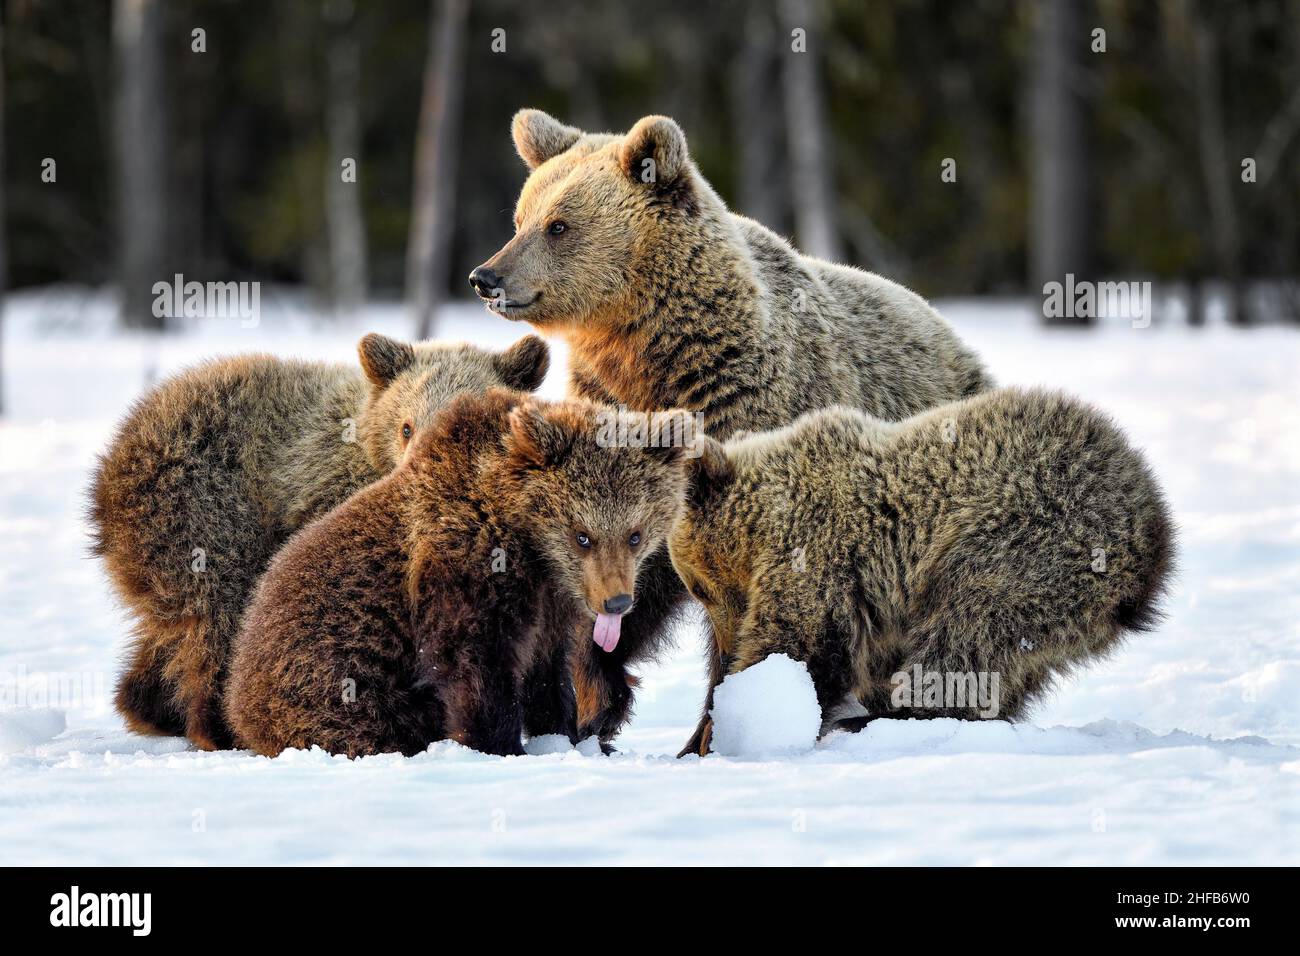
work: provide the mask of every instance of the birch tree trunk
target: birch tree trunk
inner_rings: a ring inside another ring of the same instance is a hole
[[[324,10],[328,40],[327,52],[328,92],[326,107],[327,138],[329,147],[325,173],[325,184],[330,266],[329,275],[331,304],[336,315],[353,315],[363,307],[367,296],[368,274],[368,250],[361,194],[360,56],[352,0],[327,0]]]
[[[164,273],[166,262],[166,180],[164,160],[164,117],[162,93],[162,8],[158,0],[113,0],[113,41],[117,85],[116,92],[117,216],[122,322],[132,328],[163,329],[165,319],[152,315],[153,283],[169,279]]]
[[[320,125],[320,90],[309,49],[316,12],[307,5],[307,0],[285,0],[276,7],[277,70],[280,79],[286,125],[296,151],[313,140]],[[294,162],[292,175],[295,203],[298,209],[299,265],[302,280],[314,296],[327,304],[331,298],[328,241],[320,236],[327,228],[319,228],[315,218],[325,186],[317,174],[322,171],[303,162]]]
[[[1036,295],[1048,281],[1065,282],[1068,272],[1080,280],[1089,278],[1089,164],[1086,108],[1081,83],[1084,56],[1089,48],[1090,35],[1079,0],[1044,0],[1037,8],[1038,19],[1033,64],[1028,76],[1030,83],[1032,171],[1030,235],[1030,288]],[[1047,324],[1088,324],[1092,317],[1068,315],[1044,318]]]
[[[1193,11],[1192,18],[1193,68],[1197,118],[1197,139],[1200,164],[1207,195],[1212,243],[1217,271],[1227,287],[1226,305],[1228,322],[1236,324],[1246,322],[1241,270],[1240,235],[1232,179],[1237,169],[1228,154],[1227,133],[1222,103],[1219,42],[1210,26]]]
[[[767,0],[756,0],[746,7],[740,50],[735,59],[731,79],[732,108],[738,177],[737,202],[739,211],[779,233],[788,233],[789,195],[787,177],[783,175],[781,127],[782,116],[771,106],[780,100],[781,92],[776,54],[778,34],[774,18],[774,4]]]
[[[450,261],[451,241],[455,212],[455,186],[462,94],[464,35],[468,12],[468,0],[433,0],[431,7],[429,49],[425,70],[413,175],[413,208],[408,244],[406,287],[418,339],[432,337],[436,310],[445,297]]]
[[[783,64],[782,77],[788,143],[791,157],[791,192],[793,200],[793,216],[798,244],[806,254],[834,261],[842,261],[843,255],[834,209],[834,190],[828,150],[828,137],[818,71],[821,54],[817,33],[818,6],[809,0],[781,0],[780,7],[784,35],[781,39]],[[806,45],[805,52],[796,52],[792,47],[794,30],[802,30]]]

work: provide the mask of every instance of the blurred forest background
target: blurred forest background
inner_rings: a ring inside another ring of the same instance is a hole
[[[373,297],[405,297],[425,330],[443,297],[469,295],[464,275],[506,241],[523,170],[509,139],[509,119],[522,106],[540,107],[582,128],[624,130],[645,113],[669,113],[682,124],[701,170],[729,203],[818,254],[880,271],[928,295],[1038,294],[1045,280],[1139,277],[1188,290],[1190,321],[1203,320],[1202,288],[1224,289],[1228,321],[1258,321],[1257,289],[1270,289],[1269,318],[1300,321],[1300,0],[750,0],[619,2],[468,0],[276,0],[4,0],[2,21],[1,262],[10,289],[61,282],[112,284],[123,291],[123,321],[148,328],[152,284],[178,273],[202,281],[245,279],[304,285],[324,308],[346,313]],[[354,158],[355,183],[341,171]],[[941,177],[949,158],[956,182]]]

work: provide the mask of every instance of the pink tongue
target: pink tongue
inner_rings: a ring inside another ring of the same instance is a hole
[[[613,650],[619,641],[621,626],[621,615],[614,615],[602,613],[597,616],[593,632],[593,639],[604,651],[609,652]]]

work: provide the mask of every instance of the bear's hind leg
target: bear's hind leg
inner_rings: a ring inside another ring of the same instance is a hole
[[[114,701],[116,709],[130,730],[137,734],[163,736],[182,736],[185,732],[185,715],[176,702],[177,687],[164,677],[164,652],[155,641],[150,640],[146,627],[141,625],[141,641],[136,646],[130,664],[118,679]]]
[[[232,733],[225,719],[222,700],[222,689],[226,674],[226,650],[231,646],[231,639],[221,634],[216,623],[204,618],[191,618],[165,671],[165,677],[176,683],[178,704],[184,710],[184,735],[199,749],[212,751],[232,748],[234,742]]]

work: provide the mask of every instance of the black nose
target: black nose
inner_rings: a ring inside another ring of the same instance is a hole
[[[621,594],[604,600],[604,607],[605,612],[616,615],[625,613],[631,606],[633,602],[632,596],[628,594]]]
[[[481,266],[474,269],[469,276],[469,281],[476,293],[482,298],[491,298],[496,290],[500,285],[500,278],[493,269]]]

